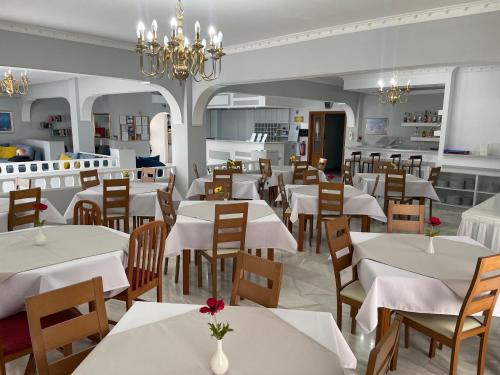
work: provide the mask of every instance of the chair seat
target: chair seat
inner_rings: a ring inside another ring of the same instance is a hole
[[[0,320],[0,345],[3,349],[4,354],[5,356],[23,351],[30,350],[31,346],[31,341],[26,311],[23,311]],[[48,316],[42,320],[42,327],[47,327],[75,317],[75,314],[69,310]]]
[[[340,295],[362,303],[365,299],[366,297],[366,293],[358,279],[346,286],[340,291]]]
[[[452,340],[454,334],[457,322],[458,316],[434,314],[429,314],[405,312],[397,312],[406,319],[410,320],[434,331],[439,334]],[[462,332],[481,327],[481,322],[472,317],[467,317],[465,320]]]

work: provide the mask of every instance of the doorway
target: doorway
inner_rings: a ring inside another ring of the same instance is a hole
[[[346,125],[346,116],[345,112],[310,112],[309,131],[308,159],[310,164],[314,166],[318,165],[319,159],[323,158],[327,159],[327,164],[324,172],[330,174],[340,175],[341,169],[343,163]]]

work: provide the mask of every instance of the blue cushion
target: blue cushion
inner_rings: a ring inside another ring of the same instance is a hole
[[[150,157],[136,157],[136,168],[149,167],[154,167],[165,166],[165,164],[159,161],[159,155],[156,156]],[[163,175],[163,171],[158,171],[158,177],[162,177]],[[139,179],[141,174],[139,170],[138,175]]]

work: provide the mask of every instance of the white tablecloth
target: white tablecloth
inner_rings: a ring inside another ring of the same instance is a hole
[[[406,176],[405,193],[406,197],[423,197],[438,201],[440,200],[431,182],[417,177],[413,175],[407,174]],[[356,173],[353,177],[353,186],[366,193],[371,194],[374,186],[377,174],[369,173]],[[377,197],[383,197],[385,188],[385,174],[379,174],[380,178],[375,194]]]
[[[46,220],[46,224],[66,224],[66,220],[52,204],[46,199],[42,198],[40,202],[48,206],[47,210],[40,212],[40,220]],[[7,232],[8,228],[8,220],[9,202],[9,198],[0,198],[0,232]]]
[[[103,287],[107,297],[113,296],[130,286],[125,271],[125,266],[128,260],[126,250],[118,251],[62,263],[19,273],[14,275],[0,284],[0,319],[25,309],[25,298],[87,280],[101,275],[103,279]],[[106,228],[116,234],[117,237],[128,237],[128,234]],[[81,238],[81,245],[85,247],[85,238]],[[3,237],[0,233],[0,244]],[[121,239],[118,243],[124,243]],[[34,230],[26,229],[22,231]]]
[[[213,227],[213,222],[208,221],[182,215],[178,215],[175,224],[166,240],[166,256],[174,256],[180,254],[183,249],[212,249]],[[247,222],[246,241],[246,248],[250,249],[265,248],[271,248],[283,250],[295,254],[297,247],[296,241],[276,213]],[[181,201],[179,208],[185,205],[190,205],[200,203],[196,201]],[[267,205],[266,201],[258,200],[248,201],[250,205],[254,204]]]
[[[325,347],[338,355],[342,367],[352,369],[356,368],[357,361],[330,313],[324,312],[281,309],[269,309],[276,315],[300,331]],[[175,304],[167,303],[135,302],[131,309],[126,313],[110,333],[111,335],[169,318],[194,310],[199,309],[200,305]]]
[[[267,184],[269,187],[278,186],[278,175],[283,174],[284,183],[285,185],[293,183],[293,166],[271,166],[272,172],[272,176],[268,179]],[[324,182],[328,181],[323,171],[319,171],[319,175],[320,181]],[[309,170],[315,170],[317,169],[309,165]]]
[[[384,307],[393,310],[399,310],[411,312],[441,314],[458,315],[463,302],[459,297],[440,280],[400,269],[364,258],[359,263],[357,268],[359,280],[367,294],[367,296],[356,317],[357,322],[365,332],[372,332],[378,325],[378,307]],[[363,242],[381,235],[380,233],[367,233],[351,232],[353,245]],[[442,236],[444,238],[479,245],[476,241],[466,237]],[[498,302],[494,314],[500,317],[500,306]],[[429,261],[432,262],[432,255],[429,255]]]
[[[462,213],[462,218],[457,235],[471,237],[496,253],[500,253],[500,193],[472,208]]]
[[[130,201],[129,212],[130,216],[155,216],[155,209],[157,201],[156,192],[157,189],[163,190],[167,187],[167,183],[153,182],[138,182],[130,182],[130,191],[129,189]],[[67,209],[64,215],[65,219],[72,219],[74,207],[77,202],[81,200],[89,200],[97,203],[102,211],[103,191],[103,186],[102,184],[79,192],[74,196]],[[174,189],[173,200],[180,200],[180,194]]]
[[[377,200],[369,194],[357,192],[361,194],[357,195],[356,189],[349,185],[345,185],[343,214],[348,215],[366,215],[383,222],[388,221]],[[316,215],[318,212],[318,187],[314,185],[286,185],[287,195],[291,203],[291,207],[292,211],[290,219],[293,222],[297,221],[300,214],[309,214]],[[305,189],[309,191],[306,193],[300,191]],[[310,193],[315,189],[313,194]],[[352,193],[352,197],[348,196]]]
[[[260,198],[258,191],[258,181],[262,176],[258,174],[249,174],[235,173],[233,176],[232,197],[238,199],[252,199],[259,200]],[[185,198],[196,197],[194,196],[205,195],[205,182],[213,182],[213,175],[206,175],[206,176],[194,179]]]

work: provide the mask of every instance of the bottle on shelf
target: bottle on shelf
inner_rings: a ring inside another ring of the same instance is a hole
[[[408,114],[406,111],[404,114],[403,122],[406,123],[408,122]]]
[[[422,121],[422,114],[419,114],[417,118],[417,122],[421,123]]]
[[[427,122],[428,118],[428,115],[426,110],[423,118],[423,122]]]
[[[413,123],[417,122],[417,117],[416,113],[414,113],[412,118],[412,122],[415,122]]]

